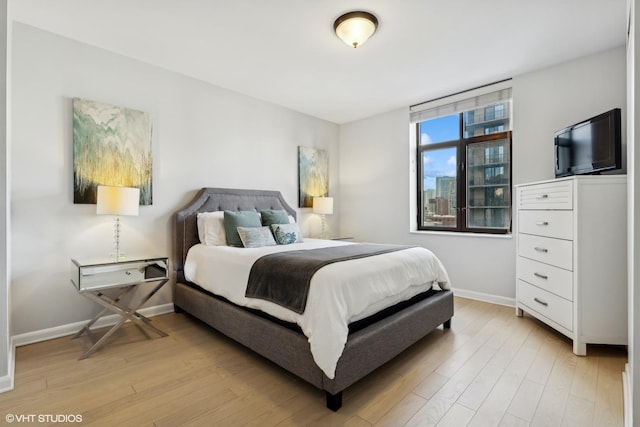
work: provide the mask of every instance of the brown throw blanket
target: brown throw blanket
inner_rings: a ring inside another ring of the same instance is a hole
[[[410,248],[410,246],[374,244],[354,244],[350,245],[304,250],[298,250],[276,253],[263,256],[257,259],[252,266],[245,295],[246,297],[262,299],[273,302],[301,314],[305,311],[310,282],[315,272],[324,266],[336,262],[362,258]]]

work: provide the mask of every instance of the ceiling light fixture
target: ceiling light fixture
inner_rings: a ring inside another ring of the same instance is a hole
[[[336,19],[334,23],[334,29],[337,36],[347,44],[356,48],[364,43],[373,35],[377,28],[378,24],[378,20],[373,14],[362,11],[353,11],[345,14]]]

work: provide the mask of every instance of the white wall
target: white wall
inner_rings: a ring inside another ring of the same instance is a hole
[[[9,33],[10,25],[8,18],[8,0],[1,0],[0,5],[0,148],[0,161],[2,172],[0,176],[0,390],[13,388],[11,363],[12,353],[10,346],[10,322],[9,318],[10,308],[9,250],[10,235],[9,230],[9,158],[10,146],[9,141],[10,133],[8,119],[11,116],[7,114],[10,100],[9,86],[10,76],[9,70],[10,60],[10,42],[11,38]]]
[[[640,210],[640,198],[636,197],[636,189],[640,187],[640,174],[636,173],[636,169],[640,162],[640,150],[635,149],[636,142],[640,140],[640,126],[635,125],[640,111],[640,92],[637,87],[640,82],[640,69],[637,64],[640,57],[640,33],[637,29],[640,11],[637,6],[636,0],[627,0],[627,6],[628,20],[629,24],[627,45],[627,104],[628,110],[627,117],[628,143],[627,147],[628,161],[628,293],[628,335],[629,339],[628,352],[628,365],[624,375],[625,419],[625,426],[637,425],[634,420],[640,418],[640,354],[638,350],[640,342],[640,309],[640,293],[636,289],[638,281],[638,270],[636,266],[640,264],[640,250],[636,250],[636,244],[640,243],[640,219],[637,214]]]
[[[515,296],[515,241],[507,237],[497,237],[410,232],[410,198],[416,197],[411,189],[410,162],[415,155],[409,147],[409,108],[402,109],[340,126],[340,228],[343,235],[354,236],[357,240],[420,245],[429,248],[440,257],[447,268],[454,288],[470,295],[499,302],[512,303]],[[513,180],[514,184],[545,179],[554,178],[553,131],[615,107],[625,108],[625,51],[622,47],[513,78]]]
[[[514,77],[514,115],[513,148],[514,161],[513,179],[515,184],[554,178],[554,160],[553,133],[558,130],[616,107],[622,108],[623,161],[626,161],[626,55],[624,46],[534,72]]]
[[[153,206],[141,207],[139,217],[123,217],[122,248],[129,253],[151,252],[171,255],[171,214],[189,200],[199,188],[206,186],[281,190],[292,206],[297,206],[297,146],[309,146],[328,149],[330,161],[330,194],[338,199],[338,126],[192,79],[131,59],[51,34],[22,24],[13,23],[13,127],[11,191],[12,221],[11,277],[13,292],[13,335],[21,334],[88,319],[98,311],[98,307],[76,293],[69,281],[70,258],[84,256],[104,256],[112,249],[112,218],[95,215],[95,205],[74,205],[72,163],[72,97],[79,97],[150,112],[153,120]],[[300,217],[304,233],[319,233],[320,220],[306,208]],[[160,294],[150,301],[149,305],[171,302],[170,286],[166,286]],[[337,229],[338,215],[328,216],[329,228]]]

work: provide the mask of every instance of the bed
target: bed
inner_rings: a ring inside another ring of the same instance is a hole
[[[294,221],[297,213],[284,199],[279,191],[209,188],[202,188],[196,196],[174,215],[173,252],[172,266],[175,276],[174,303],[176,312],[186,312],[320,389],[325,391],[327,408],[336,411],[341,407],[343,390],[393,358],[437,327],[450,328],[453,314],[453,293],[444,287],[430,287],[389,306],[378,307],[375,313],[362,312],[367,315],[356,319],[349,324],[343,348],[333,368],[320,367],[303,328],[287,317],[279,318],[279,314],[231,302],[227,297],[208,290],[205,283],[196,284],[189,280],[196,276],[191,265],[196,254],[214,249],[201,247],[198,231],[198,212],[284,210]],[[336,269],[355,260],[334,264]],[[313,239],[306,239],[312,247],[315,243]],[[411,252],[402,249],[402,254]],[[233,249],[220,248],[229,251]]]

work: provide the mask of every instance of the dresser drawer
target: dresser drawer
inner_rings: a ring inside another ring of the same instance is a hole
[[[518,279],[522,280],[559,296],[573,302],[573,272],[550,265],[522,257],[517,257],[517,265],[516,267]]]
[[[573,188],[571,180],[561,180],[554,182],[518,187],[518,209],[556,209],[571,210],[573,207]]]
[[[520,233],[524,233],[569,240],[573,240],[573,212],[565,210],[525,210],[519,212],[518,223],[518,229]]]
[[[572,241],[519,233],[518,236],[518,255],[569,270],[573,270],[573,258],[572,253],[573,243]]]
[[[571,331],[573,331],[573,303],[558,296],[518,279],[518,302],[523,305]]]

